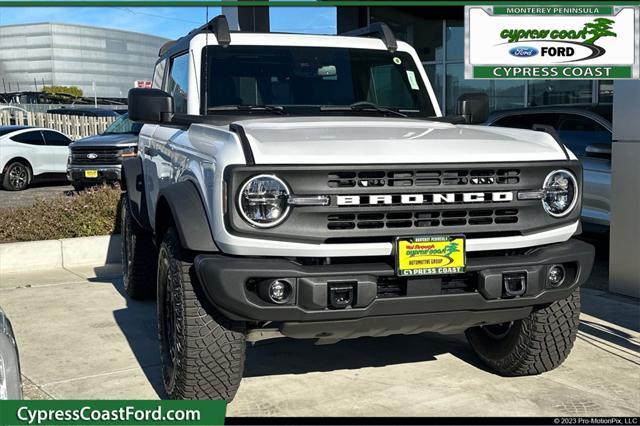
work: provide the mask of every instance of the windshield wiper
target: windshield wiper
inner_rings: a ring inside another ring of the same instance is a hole
[[[320,111],[339,111],[343,110],[360,111],[375,111],[395,116],[406,118],[408,117],[407,115],[398,111],[388,108],[370,102],[364,101],[356,102],[352,104],[344,106],[322,106]]]
[[[276,113],[277,114],[285,114],[284,107],[279,105],[224,105],[220,106],[209,107],[207,110],[209,112],[232,111],[258,111],[263,112],[263,111]]]

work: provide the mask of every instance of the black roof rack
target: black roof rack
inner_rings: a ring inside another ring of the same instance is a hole
[[[170,56],[171,55],[188,49],[188,45],[191,39],[197,35],[202,33],[211,32],[215,34],[218,44],[225,47],[229,45],[231,40],[228,23],[225,15],[218,15],[207,23],[200,27],[193,30],[186,35],[176,40],[166,42],[159,50],[159,57]]]
[[[231,41],[230,33],[228,23],[225,15],[218,15],[206,24],[189,32],[189,34],[178,39],[166,42],[159,50],[159,57],[164,57],[171,56],[176,53],[182,52],[188,49],[190,40],[197,35],[202,33],[211,32],[215,34],[218,44],[225,47],[229,45]],[[343,36],[362,36],[360,37],[374,36],[380,38],[385,44],[389,51],[394,52],[397,50],[397,42],[395,36],[389,27],[385,23],[375,22],[366,27],[339,34]]]
[[[364,27],[339,34],[345,36],[374,36],[381,39],[385,44],[389,51],[394,52],[397,50],[397,42],[395,36],[389,27],[384,23],[376,22]]]

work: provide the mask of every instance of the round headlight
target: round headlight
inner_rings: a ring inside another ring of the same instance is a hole
[[[288,197],[290,193],[289,189],[283,181],[275,176],[271,175],[259,175],[251,178],[240,189],[238,201],[240,212],[245,220],[254,226],[264,228],[276,226],[284,220],[289,212]]]
[[[544,196],[542,201],[545,211],[549,214],[555,217],[563,217],[570,213],[576,205],[578,198],[578,187],[576,179],[571,172],[564,170],[557,170],[550,173],[545,179],[543,186]]]

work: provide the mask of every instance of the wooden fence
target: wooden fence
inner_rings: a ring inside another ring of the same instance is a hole
[[[0,126],[5,125],[24,125],[49,128],[62,132],[74,140],[102,133],[118,117],[88,117],[54,114],[30,112],[24,113],[20,111],[16,111],[11,114],[7,111],[0,111]]]

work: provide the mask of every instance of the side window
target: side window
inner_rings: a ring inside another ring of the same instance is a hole
[[[40,131],[31,131],[25,132],[11,137],[12,140],[16,142],[32,145],[44,145],[44,141],[42,135]]]
[[[500,119],[493,123],[492,126],[526,129],[532,129],[534,124],[548,125],[556,128],[557,120],[557,114],[545,113],[530,114],[524,113],[525,114],[507,116]]]
[[[562,142],[573,152],[577,155],[582,156],[586,155],[586,147],[591,144],[611,144],[612,138],[611,132],[603,126],[591,118],[577,114],[560,114],[557,130]]]
[[[152,81],[152,87],[155,88],[162,88],[167,61],[166,59],[156,64]]]
[[[51,131],[43,131],[43,133],[46,145],[53,146],[68,146],[72,141],[64,135],[60,133]]]
[[[172,59],[170,73],[166,85],[166,90],[174,99],[175,113],[187,114],[188,75],[188,54],[183,54]]]

